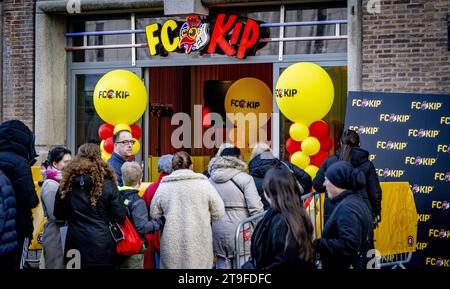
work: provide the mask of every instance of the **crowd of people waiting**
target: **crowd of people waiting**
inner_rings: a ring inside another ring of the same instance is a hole
[[[320,263],[323,269],[365,268],[367,251],[373,249],[373,229],[380,222],[381,206],[381,189],[373,165],[368,159],[368,152],[360,148],[358,133],[348,129],[343,134],[337,153],[325,161],[314,180],[302,169],[290,163],[276,158],[268,144],[260,143],[254,147],[248,165],[242,159],[241,151],[231,144],[224,142],[210,161],[206,172],[194,173],[191,155],[183,151],[161,157],[158,162],[159,179],[150,185],[140,198],[139,191],[143,176],[142,169],[138,163],[129,160],[133,143],[130,132],[120,131],[114,135],[114,153],[107,163],[102,159],[99,145],[90,143],[82,144],[73,160],[71,151],[63,147],[53,147],[42,167],[43,180],[40,193],[44,214],[47,218],[43,235],[43,267],[50,269],[65,269],[70,260],[67,252],[76,248],[80,254],[80,267],[187,269],[230,269],[241,263],[242,268],[294,268],[312,270]],[[34,147],[34,135],[21,121],[4,121],[0,126],[0,268],[13,269],[24,268],[24,259],[33,230],[31,209],[37,206],[39,201],[36,194],[30,168],[37,157]],[[326,192],[325,211],[325,225],[319,239],[314,239],[314,227],[300,197],[310,192],[313,187],[318,192]],[[115,224],[123,225],[128,219],[142,241],[142,249],[131,256],[120,255],[117,250],[117,239],[114,233]],[[246,224],[240,232],[240,251],[236,255],[235,238],[237,226],[241,221],[264,212],[261,219]]]

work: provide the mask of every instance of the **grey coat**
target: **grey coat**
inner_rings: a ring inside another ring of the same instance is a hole
[[[42,186],[41,193],[41,197],[44,213],[47,218],[47,221],[44,226],[43,239],[43,244],[45,263],[45,269],[64,269],[64,257],[61,244],[60,228],[65,222],[58,221],[53,214],[54,209],[55,197],[59,187],[59,183],[57,181],[50,179],[46,179]]]
[[[211,176],[209,180],[218,192],[224,203],[225,207],[225,213],[219,220],[212,223],[213,235],[213,242],[214,254],[219,257],[226,258],[233,258],[235,251],[235,232],[239,223],[250,216],[263,212],[263,203],[262,203],[253,179],[250,175],[245,172],[247,167],[246,163],[235,157],[226,156],[224,157],[215,157],[209,162],[208,170]],[[253,229],[251,225],[244,227],[245,235],[240,237],[241,245],[241,254],[250,250],[251,236]]]

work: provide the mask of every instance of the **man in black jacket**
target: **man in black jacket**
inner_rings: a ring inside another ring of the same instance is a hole
[[[363,172],[355,168],[349,163],[345,161],[339,161],[331,165],[326,173],[324,185],[332,203],[336,204],[335,209],[326,223],[321,238],[316,241],[316,249],[319,254],[324,269],[346,269],[353,268],[362,269],[366,268],[367,261],[366,259],[368,251],[374,248],[373,243],[373,225],[371,212],[362,198],[357,192],[365,185],[365,178]]]
[[[31,209],[36,207],[39,203],[35,188],[30,166],[36,162],[37,155],[34,146],[34,135],[28,127],[22,122],[18,120],[11,120],[3,122],[0,126],[0,168],[9,179],[15,192],[16,204],[16,223],[19,246],[19,250],[21,250],[26,239],[31,240],[33,232],[33,225]],[[20,254],[18,254],[16,262],[18,270],[20,262]]]

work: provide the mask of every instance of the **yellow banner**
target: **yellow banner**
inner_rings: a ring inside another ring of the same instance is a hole
[[[381,256],[384,256],[416,251],[418,216],[412,191],[408,182],[381,182],[380,184],[383,192],[382,201],[381,223],[374,233],[375,244],[375,248],[380,251]]]

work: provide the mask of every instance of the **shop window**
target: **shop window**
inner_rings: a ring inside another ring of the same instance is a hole
[[[107,18],[97,18],[93,20],[81,19],[71,19],[69,27],[69,32],[85,32],[104,31],[129,30],[131,26],[131,20],[129,15],[124,15],[120,17],[115,17],[111,19]],[[96,62],[119,61],[127,61],[131,59],[131,48],[123,48],[121,49],[99,49],[89,50],[73,51],[73,62]],[[88,36],[87,39],[87,45],[91,46],[98,45],[131,44],[131,34],[120,34],[118,35],[110,35]],[[81,35],[80,37],[72,37],[72,46],[84,46],[84,39]]]
[[[100,139],[98,135],[98,128],[103,122],[98,115],[94,107],[92,95],[96,84],[103,74],[81,74],[76,76],[76,89],[75,93],[76,97],[76,144],[76,149],[81,145],[87,142],[100,144]]]
[[[347,19],[347,7],[326,8],[304,9],[297,6],[289,5],[286,8],[285,22],[305,22],[310,21],[345,20]],[[338,40],[324,40],[292,41],[286,42],[284,49],[284,54],[311,54],[332,53],[347,52],[347,39],[340,39]],[[333,24],[329,25],[292,26],[285,27],[285,37],[293,37],[334,36],[336,32],[336,25]],[[340,27],[340,35],[347,35],[347,25],[343,23]]]

